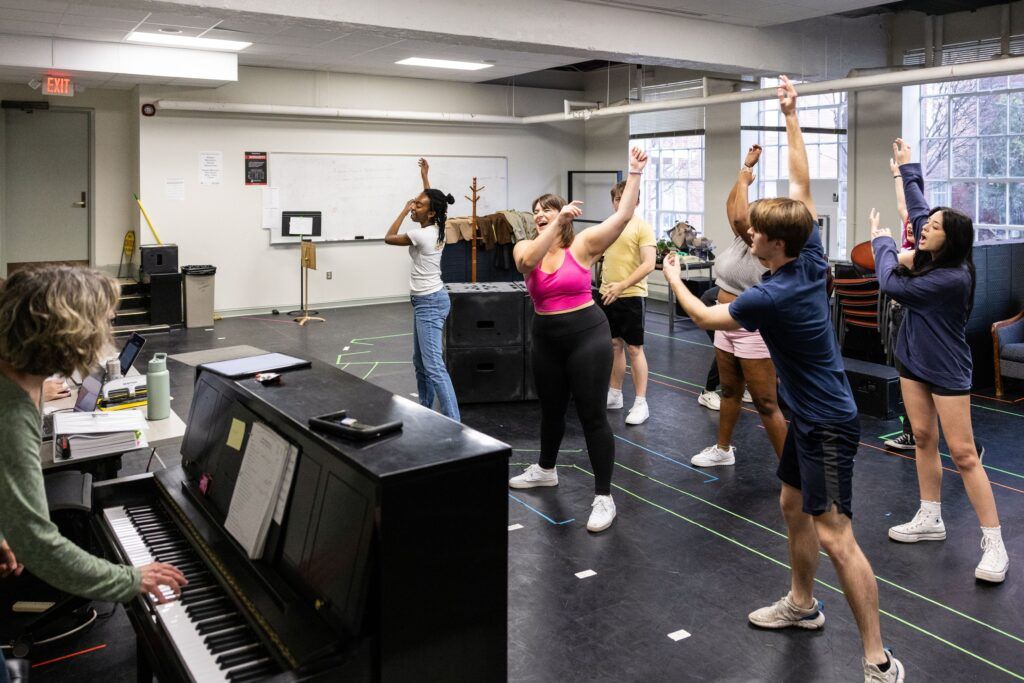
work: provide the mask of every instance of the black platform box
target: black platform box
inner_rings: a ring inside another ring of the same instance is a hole
[[[510,283],[455,283],[446,285],[452,305],[447,321],[445,342],[447,346],[460,348],[506,346],[522,346],[524,342],[524,317],[523,310],[525,298],[521,290]]]
[[[510,347],[476,348],[446,348],[446,363],[459,404],[519,401],[524,400],[524,348],[520,346]]]
[[[146,245],[140,247],[141,258],[140,271],[150,275],[174,273],[178,273],[178,247],[173,244],[164,244],[160,245]]]
[[[861,413],[881,419],[892,419],[903,412],[903,403],[900,388],[898,371],[893,367],[844,357],[843,362],[856,404]]]

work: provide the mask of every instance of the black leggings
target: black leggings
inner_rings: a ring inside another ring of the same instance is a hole
[[[565,429],[565,417],[570,396],[574,398],[577,413],[583,428],[590,461],[595,477],[595,495],[610,495],[614,456],[614,438],[607,418],[606,399],[612,363],[612,350],[610,330],[606,317],[595,304],[571,313],[535,316],[532,331],[532,366],[542,413],[540,467],[554,468]]]

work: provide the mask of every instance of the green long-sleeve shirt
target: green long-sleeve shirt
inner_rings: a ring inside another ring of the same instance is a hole
[[[126,602],[139,593],[140,574],[137,568],[113,564],[88,553],[63,536],[50,519],[47,503],[39,454],[41,440],[39,411],[25,391],[4,375],[0,373],[0,539],[6,540],[19,561],[36,576],[49,584],[70,594],[105,601]]]

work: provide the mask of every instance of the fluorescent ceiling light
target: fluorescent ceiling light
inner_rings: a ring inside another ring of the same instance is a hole
[[[131,42],[181,47],[216,50],[239,51],[251,46],[251,42],[204,38],[160,33],[153,33],[133,31],[129,33],[126,39]]]
[[[484,69],[494,66],[493,64],[474,62],[467,62],[448,60],[412,57],[396,62],[396,64],[447,69],[466,70],[472,71]]]

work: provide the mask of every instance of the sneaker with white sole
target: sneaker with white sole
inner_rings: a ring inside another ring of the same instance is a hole
[[[927,512],[920,508],[910,522],[891,527],[888,532],[889,539],[905,543],[912,543],[920,541],[933,540],[937,541],[946,539],[946,531],[941,516]]]
[[[893,656],[891,650],[885,648],[885,654],[887,655],[889,666],[886,671],[882,671],[879,666],[869,663],[866,659],[862,659],[864,676],[864,683],[903,683],[905,676],[905,670],[901,662]]]
[[[1004,581],[1008,570],[1009,560],[1007,552],[1000,536],[983,535],[981,546],[983,550],[983,556],[975,571],[975,578],[994,583],[1000,583]]]
[[[698,397],[698,403],[703,406],[711,410],[718,411],[720,410],[721,395],[716,391],[703,391]]]
[[[777,629],[792,627],[815,630],[823,626],[825,619],[822,609],[823,605],[816,598],[811,609],[802,609],[790,600],[790,596],[788,594],[771,605],[757,610],[749,614],[748,618],[751,623],[762,628]]]
[[[592,505],[592,511],[587,524],[587,530],[591,532],[599,532],[608,528],[612,523],[616,516],[616,507],[611,495],[596,495]]]
[[[621,391],[609,390],[607,397],[607,401],[606,405],[607,409],[621,409],[623,406],[623,396]]]
[[[523,473],[509,480],[509,485],[511,488],[522,489],[545,486],[558,486],[558,478],[557,471],[553,468],[547,471],[536,464],[532,464]]]
[[[884,441],[884,445],[887,447],[899,450],[916,450],[916,443],[912,433],[902,433],[901,435],[895,438]]]
[[[707,467],[731,465],[735,464],[735,448],[731,445],[728,451],[721,450],[716,444],[706,448],[696,455],[691,458],[691,464],[698,467]]]
[[[648,420],[650,415],[648,406],[646,401],[639,402],[638,400],[633,406],[629,412],[624,422],[629,425],[637,425],[642,424]]]
[[[743,403],[753,403],[752,397],[748,389],[745,389],[741,399]]]

